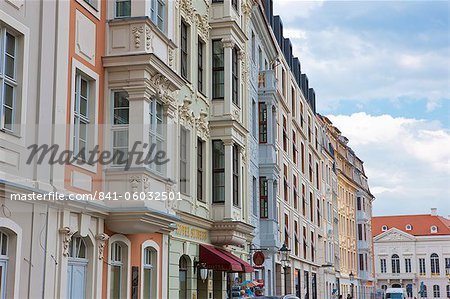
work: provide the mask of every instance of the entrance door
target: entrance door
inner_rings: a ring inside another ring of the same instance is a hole
[[[71,299],[84,299],[86,292],[86,267],[87,263],[73,262],[69,262],[68,267],[68,281],[67,285],[68,295],[67,297]]]

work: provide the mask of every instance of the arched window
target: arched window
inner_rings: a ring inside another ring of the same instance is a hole
[[[436,253],[432,253],[430,257],[431,263],[431,275],[439,275],[440,271],[439,266],[439,257]]]
[[[86,298],[87,267],[89,262],[88,258],[87,247],[85,239],[80,236],[73,236],[69,245],[68,272],[67,294],[67,298],[74,299]]]
[[[143,299],[153,299],[157,298],[157,281],[158,269],[157,265],[158,265],[157,259],[158,257],[158,253],[156,249],[150,246],[144,248],[143,261],[143,277],[142,281],[143,291]]]
[[[129,292],[128,287],[129,276],[128,278],[129,262],[129,252],[130,242],[125,236],[119,235],[113,235],[110,240],[111,240],[110,245],[109,266],[109,298],[119,299],[122,298],[127,298]]]
[[[400,273],[400,263],[399,256],[397,254],[393,254],[391,258],[392,269],[392,273]]]
[[[433,297],[436,298],[440,298],[440,289],[439,285],[433,285]]]
[[[187,299],[188,297],[188,269],[189,261],[187,256],[185,255],[184,255],[180,257],[179,264],[179,298],[182,299]]]
[[[0,276],[1,274],[0,283],[0,298],[6,298],[6,292],[7,270],[9,257],[8,256],[8,237],[5,233],[0,231]]]

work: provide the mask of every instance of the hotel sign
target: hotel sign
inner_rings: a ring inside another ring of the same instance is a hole
[[[197,240],[202,241],[208,241],[209,238],[208,231],[206,230],[199,229],[195,227],[183,224],[177,224],[177,228],[175,232],[177,235],[183,237]]]

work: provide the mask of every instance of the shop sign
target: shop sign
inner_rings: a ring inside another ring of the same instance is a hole
[[[182,237],[194,239],[202,241],[208,241],[208,231],[199,229],[188,225],[182,224],[177,224],[176,234]]]
[[[264,253],[261,251],[255,251],[253,255],[253,262],[256,267],[262,267],[264,263],[265,259]]]

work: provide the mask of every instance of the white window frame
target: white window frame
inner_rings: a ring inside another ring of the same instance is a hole
[[[119,234],[113,234],[108,240],[108,248],[110,249],[114,243],[118,242],[124,244],[127,248],[127,254],[126,258],[127,260],[125,265],[121,265],[126,269],[122,269],[123,278],[126,282],[126,294],[130,294],[131,286],[131,242],[126,236]],[[108,290],[107,295],[107,299],[110,299],[111,279],[111,267],[114,263],[111,258],[111,254],[108,255],[109,259],[108,267],[107,290]],[[122,259],[123,257],[123,247],[122,249]]]
[[[78,265],[84,267],[84,298],[88,298],[89,297],[88,290],[89,264],[88,253],[89,248],[87,242],[86,244],[85,238],[78,235],[77,236],[73,236],[71,240],[71,244],[76,239],[78,239],[84,243],[85,249],[85,257],[77,257],[76,254],[77,249],[73,247],[71,248],[69,247],[69,256],[67,260],[67,267],[74,266]],[[68,299],[72,298],[69,293],[71,290],[70,285],[68,282],[69,277],[67,277],[67,285],[66,294]],[[73,252],[70,252],[70,249],[72,249]],[[73,298],[74,299],[79,299],[77,298]],[[71,256],[75,254],[75,256]]]
[[[0,47],[1,52],[0,61],[0,81],[1,85],[0,90],[0,129],[8,132],[13,133],[15,129],[16,98],[16,94],[18,85],[17,78],[17,68],[18,44],[17,37],[14,33],[9,30],[5,28],[0,28],[0,40],[1,44]],[[5,107],[6,109],[5,97],[4,99],[6,85],[12,88],[12,106],[8,107],[11,109],[11,128],[6,128],[5,123]],[[14,53],[11,55],[6,52],[6,38],[7,34],[14,38]],[[6,67],[6,56],[13,58],[13,77],[7,76],[5,71]]]
[[[127,134],[127,144],[126,148],[128,154],[129,146],[129,121],[130,119],[128,114],[128,118],[128,124],[114,124],[114,113],[116,109],[125,109],[127,109],[122,107],[120,108],[116,108],[114,100],[115,94],[116,93],[126,92],[129,98],[129,96],[128,92],[124,90],[113,90],[111,94],[111,116],[110,114],[111,120],[111,133],[110,137],[111,139],[110,143],[112,152],[113,155],[115,149],[125,149],[125,146],[114,146],[114,140],[116,131],[117,132],[126,132]],[[113,162],[112,166],[122,167],[127,163],[121,164],[117,164]],[[130,112],[130,106],[128,102],[128,113]]]
[[[184,126],[182,124],[180,127],[180,149],[179,147],[180,153],[179,157],[180,161],[180,192],[184,194],[189,195],[190,193],[190,179],[189,181],[190,175],[190,130]],[[184,178],[181,172],[181,167],[183,163],[185,165],[185,169]],[[183,140],[182,135],[185,134],[184,139],[185,144],[184,145],[184,152],[185,150],[184,157],[182,152],[183,150],[183,146],[182,142]],[[182,190],[181,185],[182,187],[182,179],[185,179],[185,190]]]
[[[99,20],[100,20],[101,16],[101,0],[94,0],[92,1],[96,3],[95,4],[91,4],[92,0],[75,0],[88,11],[95,17]]]
[[[114,0],[114,17],[115,19],[119,19],[124,18],[131,17],[131,10],[132,12],[131,5],[131,0]],[[129,15],[119,16],[117,14],[118,10],[117,9],[117,4],[120,2],[130,2],[130,13]]]
[[[6,298],[18,299],[19,297],[20,280],[21,276],[20,274],[22,255],[21,257],[22,243],[22,228],[16,223],[8,218],[0,217],[0,228],[3,233],[3,228],[9,231],[5,232],[8,237],[8,250],[7,248],[8,263],[6,269],[5,268],[7,274],[4,276],[6,284],[7,289],[10,285],[8,284],[8,274],[11,274],[11,271],[14,271],[13,277],[9,279],[12,284],[12,288],[7,291],[6,295],[1,294],[0,298]],[[12,248],[12,242],[16,242]],[[10,259],[11,255],[15,258]],[[14,234],[14,240],[11,234]],[[16,251],[11,250],[13,247]],[[1,260],[6,261],[6,259],[4,258]]]
[[[71,111],[70,120],[70,149],[73,150],[74,148],[74,115],[76,74],[80,72],[90,79],[90,88],[94,88],[92,103],[89,109],[94,108],[93,118],[90,122],[93,129],[92,132],[92,138],[89,139],[95,144],[99,144],[98,136],[98,132],[99,94],[99,75],[79,61],[74,58],[72,60],[72,67],[71,90],[71,103],[70,107]],[[78,164],[75,162],[74,166],[76,166],[95,173],[97,170],[97,165],[90,165],[87,163]],[[92,149],[92,148],[88,146],[88,151]]]
[[[166,151],[166,132],[167,118],[164,109],[164,105],[156,99],[152,98],[149,103],[149,116],[150,120],[149,129],[149,145],[151,148],[152,144],[161,144],[162,146],[161,148],[155,147],[154,153],[159,150]],[[160,175],[165,175],[165,165],[156,165],[152,162],[149,167],[155,172]],[[158,117],[157,110],[159,104],[161,108],[161,117]],[[160,131],[157,127],[161,126]],[[161,121],[160,125],[159,126],[158,121]]]
[[[140,293],[140,298],[144,299],[144,289],[142,284],[143,284],[144,271],[145,265],[144,266],[145,252],[146,248],[150,247],[154,249],[156,252],[157,265],[161,265],[160,260],[161,262],[161,252],[160,247],[155,241],[151,240],[147,240],[142,243],[141,248],[141,274],[140,285],[141,283],[140,289],[141,289]],[[160,298],[161,294],[161,288],[159,288],[160,280],[160,276],[159,274],[161,269],[158,266],[156,273],[157,277],[156,278],[156,284],[157,288],[156,293],[156,298]]]
[[[167,11],[167,3],[163,0],[150,0],[150,18],[155,25],[160,30],[165,33],[167,29],[166,27]],[[163,6],[163,15],[159,15],[159,8]]]

